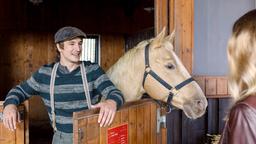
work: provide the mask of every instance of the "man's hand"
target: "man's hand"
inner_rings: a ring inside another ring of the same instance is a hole
[[[100,108],[99,118],[98,119],[98,123],[100,123],[101,128],[102,126],[106,127],[104,126],[109,126],[112,122],[114,118],[117,108],[117,105],[115,101],[113,100],[107,99],[109,100],[107,100],[103,102],[101,102],[95,105],[92,105],[92,108]]]
[[[16,128],[16,123],[17,121],[20,122],[20,116],[17,109],[17,106],[13,104],[10,104],[6,106],[3,111],[3,123],[5,127],[12,131],[14,131]]]

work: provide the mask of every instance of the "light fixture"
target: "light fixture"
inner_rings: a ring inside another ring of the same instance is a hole
[[[28,0],[35,5],[38,5],[44,1],[42,0]]]
[[[154,7],[145,7],[144,10],[150,13],[154,11]]]

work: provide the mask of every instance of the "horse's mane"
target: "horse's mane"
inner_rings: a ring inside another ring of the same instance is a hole
[[[120,70],[119,67],[126,68],[128,68],[124,66],[129,65],[129,68],[134,68],[136,64],[138,59],[137,57],[141,57],[142,56],[141,53],[143,52],[144,48],[149,42],[150,40],[149,41],[145,40],[143,41],[138,44],[133,48],[128,51],[108,70],[108,74],[110,71],[111,73],[113,69],[116,69]],[[132,71],[135,69],[128,69]]]
[[[143,75],[144,67],[144,49],[147,44],[152,40],[144,40],[128,51],[107,71],[107,73],[112,82],[120,89],[124,89],[124,85],[126,90],[128,89],[127,85],[129,82],[129,87],[133,92],[137,94],[137,96],[142,95],[143,91],[144,91],[141,87],[142,80],[142,76],[138,75],[139,74]]]

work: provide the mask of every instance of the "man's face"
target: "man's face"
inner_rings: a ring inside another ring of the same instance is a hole
[[[61,48],[58,44],[57,46],[60,53],[60,61],[66,63],[66,64],[69,63],[78,63],[80,60],[80,56],[82,49],[82,39],[80,38],[74,38],[74,39],[66,41],[63,42],[63,48]]]

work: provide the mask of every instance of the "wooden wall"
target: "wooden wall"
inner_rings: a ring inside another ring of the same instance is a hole
[[[102,67],[105,71],[111,66],[124,54],[125,50],[124,45],[125,47],[125,41],[123,36],[121,35],[102,35],[101,38],[101,49],[100,53],[101,57],[101,63],[100,63]]]
[[[27,0],[16,0],[8,1],[2,0],[0,3],[1,8],[0,11],[0,31],[8,31],[12,30],[17,31],[32,31],[54,32],[61,27],[68,25],[76,26],[82,29],[87,33],[112,33],[127,34],[132,33],[147,27],[152,27],[154,23],[154,13],[145,11],[143,8],[153,6],[154,0],[124,0],[120,1],[114,0],[109,0],[105,1],[101,0],[77,0],[73,1],[67,0],[43,0],[43,3],[38,5],[34,5]]]
[[[174,29],[175,31],[175,50],[181,60],[189,72],[191,73],[193,68],[193,52],[194,42],[193,44],[194,38],[193,36],[194,24],[193,16],[194,12],[194,0],[156,0],[155,7],[155,34],[157,34],[161,31],[164,26],[168,29],[168,33],[171,33]]]

